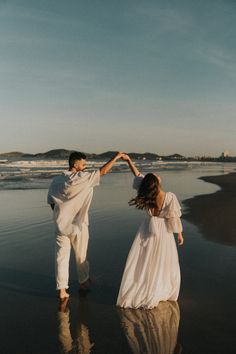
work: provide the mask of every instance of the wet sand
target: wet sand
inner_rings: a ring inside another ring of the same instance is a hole
[[[235,246],[236,244],[236,220],[235,216],[236,200],[236,173],[231,173],[226,175],[212,176],[206,176],[199,178],[206,182],[213,183],[219,186],[222,189],[212,194],[197,195],[193,198],[185,200],[184,203],[188,208],[184,216],[184,218],[197,226],[204,237],[209,240],[215,242]]]
[[[167,304],[152,311],[119,311],[115,305],[125,261],[135,234],[143,216],[141,212],[129,207],[127,202],[133,193],[130,187],[132,183],[132,176],[128,174],[104,176],[102,185],[96,190],[90,212],[90,239],[88,257],[91,266],[92,290],[86,298],[79,298],[74,260],[72,256],[70,272],[70,300],[65,308],[61,307],[56,297],[54,274],[54,237],[51,211],[45,203],[47,190],[0,191],[0,300],[2,305],[0,327],[1,335],[0,354],[58,354],[62,353],[99,354],[135,354],[139,353],[158,354],[170,354],[177,341],[176,354],[234,354],[236,345],[235,332],[235,323],[236,313],[234,303],[236,287],[236,274],[235,265],[236,249],[225,245],[209,242],[201,236],[197,228],[186,220],[183,220],[185,242],[184,246],[178,248],[182,276],[181,289],[178,304]],[[199,180],[205,171],[190,171],[168,172],[161,174],[167,190],[171,190],[176,193],[181,201],[193,195],[192,190],[196,193],[214,193],[216,186]]]

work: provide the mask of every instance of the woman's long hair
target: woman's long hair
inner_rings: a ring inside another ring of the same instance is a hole
[[[137,196],[129,201],[129,205],[134,205],[138,209],[149,209],[156,208],[157,206],[157,196],[160,190],[160,183],[158,178],[152,173],[148,173],[143,179],[143,180],[139,188]]]

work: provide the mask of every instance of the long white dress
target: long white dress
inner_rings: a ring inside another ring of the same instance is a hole
[[[117,300],[117,306],[125,308],[140,308],[151,309],[158,306],[159,302],[168,300],[172,301],[176,301],[179,295],[180,283],[180,272],[178,256],[176,245],[173,233],[178,233],[182,231],[182,225],[180,220],[181,210],[179,203],[174,193],[170,192],[166,192],[162,209],[158,216],[153,216],[150,211],[146,215],[137,233],[129,253],[126,263]],[[137,186],[141,181],[140,177],[136,178],[133,184]]]

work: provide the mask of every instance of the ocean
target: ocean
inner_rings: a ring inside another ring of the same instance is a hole
[[[132,177],[123,161],[117,165],[114,172],[102,177],[101,185],[96,188],[90,211],[90,238],[88,256],[91,266],[92,290],[86,298],[79,298],[73,256],[71,260],[70,289],[71,298],[65,308],[60,305],[56,297],[54,274],[54,237],[51,211],[46,203],[47,191],[51,178],[66,168],[66,161],[60,160],[25,160],[0,161],[0,263],[1,335],[0,352],[4,354],[94,353],[101,354],[151,353],[166,354],[173,352],[171,344],[167,352],[165,344],[177,340],[176,353],[196,354],[235,353],[235,295],[236,273],[235,265],[236,253],[235,247],[226,246],[205,240],[195,226],[183,219],[185,244],[178,249],[182,276],[181,289],[178,305],[147,312],[122,313],[116,309],[115,304],[122,273],[127,255],[136,231],[143,217],[142,212],[128,206],[128,201],[134,194],[132,187]],[[220,187],[197,179],[201,176],[225,174],[235,170],[236,164],[210,163],[170,163],[141,161],[138,166],[143,173],[150,171],[157,172],[162,178],[163,189],[174,192],[181,202],[185,199],[201,194],[214,193]],[[98,168],[102,163],[91,160],[88,169]]]

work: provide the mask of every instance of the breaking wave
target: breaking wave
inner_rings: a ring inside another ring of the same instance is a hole
[[[45,189],[49,186],[51,178],[52,178],[61,173],[68,168],[68,164],[66,160],[37,160],[24,159],[20,160],[0,160],[0,189]],[[139,161],[135,163],[141,171],[162,170],[175,170],[192,168],[204,164],[200,162],[176,161],[171,162],[159,161]],[[124,161],[121,161],[116,163],[112,170],[113,173],[126,172],[130,171],[127,165]],[[107,162],[105,161],[89,161],[88,163],[87,170],[92,170],[100,167]],[[211,162],[206,164],[212,164]]]

